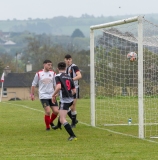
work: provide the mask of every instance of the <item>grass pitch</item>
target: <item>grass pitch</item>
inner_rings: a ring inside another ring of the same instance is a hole
[[[77,126],[74,131],[78,138],[78,141],[67,141],[68,135],[64,128],[61,130],[55,130],[45,131],[44,118],[44,114],[43,109],[39,101],[19,101],[1,102],[0,105],[0,159],[7,160],[63,160],[130,160],[158,160],[158,142],[147,139],[142,140],[128,135],[129,134],[122,134],[118,132],[113,132],[107,127],[90,127],[90,99],[80,99],[78,101],[77,108],[79,124]],[[133,131],[130,129],[131,133]]]

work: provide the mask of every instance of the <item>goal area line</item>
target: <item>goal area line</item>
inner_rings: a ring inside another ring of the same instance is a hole
[[[104,126],[138,126],[140,124],[136,123],[131,123],[133,124],[104,124]],[[158,125],[158,123],[145,123],[143,124],[147,126],[148,124],[149,126],[152,125]]]
[[[121,133],[122,132],[118,132],[108,129],[95,126],[94,128],[101,130],[107,131],[111,133],[113,133],[119,135],[130,137],[137,138],[139,137],[133,135]],[[2,102],[2,103],[15,105],[16,106],[21,106],[21,107],[35,111],[37,111],[43,113],[45,113],[41,110],[32,108],[28,106],[19,104],[14,104],[6,102]],[[151,143],[155,143],[158,144],[158,142],[153,140],[145,139],[146,138],[140,140],[146,141]],[[78,123],[85,125],[89,127],[91,127],[93,126],[87,123],[81,122],[81,121]],[[153,137],[149,137],[152,139],[153,138],[154,139],[155,137],[155,140],[157,136]],[[126,125],[128,124],[123,124]]]

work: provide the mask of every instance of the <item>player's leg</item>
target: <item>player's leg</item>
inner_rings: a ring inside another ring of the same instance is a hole
[[[69,105],[70,107],[72,103],[61,103],[59,113],[61,125],[62,123],[65,129],[68,133],[70,136],[68,139],[70,141],[74,139],[75,140],[77,140],[76,136],[73,131],[70,125],[67,121],[66,119],[67,111],[69,107]]]
[[[74,101],[73,104],[70,108],[67,114],[68,114],[68,115],[71,119],[72,120],[71,127],[74,128],[75,128],[77,123],[78,123],[77,117],[77,113],[76,108],[77,100],[79,97],[79,88],[76,88],[76,94],[72,97],[74,97]]]
[[[71,107],[71,111],[72,119],[71,127],[74,128],[76,127],[76,121],[77,113],[76,109],[77,99],[74,99],[73,103]]]
[[[70,107],[67,113],[67,114],[72,121],[71,107]]]
[[[50,122],[50,124],[53,130],[54,128],[53,127],[55,126],[53,122],[56,118],[59,112],[59,109],[57,101],[54,105],[50,99],[50,104],[52,111]]]
[[[61,126],[60,117],[59,115],[57,125],[56,126],[52,126],[52,129],[56,130],[56,129],[60,128],[58,129],[62,129]],[[59,102],[59,106],[58,113],[60,109],[61,102]]]
[[[56,130],[56,129],[60,128],[58,129],[62,129],[61,126],[60,117],[59,115],[57,125],[52,127],[52,129]]]
[[[50,102],[46,99],[41,99],[41,102],[43,106],[45,113],[44,119],[46,127],[46,130],[50,130],[50,115],[51,111],[49,103]]]
[[[78,123],[77,117],[77,113],[76,108],[77,100],[79,97],[79,88],[76,88],[76,94],[74,95],[74,99],[73,104],[71,108],[72,120],[72,122],[71,127],[74,128],[75,128],[77,123]]]

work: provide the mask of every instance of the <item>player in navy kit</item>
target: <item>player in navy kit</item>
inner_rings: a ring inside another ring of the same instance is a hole
[[[54,93],[54,89],[56,84],[55,81],[55,77],[56,73],[53,71],[52,70],[52,62],[49,60],[45,60],[43,63],[44,69],[41,70],[36,73],[32,83],[31,89],[31,93],[30,96],[33,101],[34,99],[35,87],[36,87],[38,83],[39,87],[39,90],[38,88],[39,94],[39,98],[41,102],[44,109],[45,113],[44,119],[46,127],[46,130],[50,130],[50,125],[53,129],[54,124],[53,123],[54,119],[57,117],[59,110],[58,111],[58,106],[57,101],[54,105],[51,100],[52,98],[52,94]],[[52,113],[51,115],[51,111],[52,109]]]
[[[67,111],[68,111],[70,106],[73,104],[73,100],[74,100],[73,96],[76,92],[76,89],[74,83],[72,79],[69,75],[65,73],[66,68],[66,64],[65,62],[61,62],[57,64],[59,65],[58,66],[59,74],[58,74],[55,76],[56,86],[55,90],[52,96],[52,103],[56,104],[56,97],[59,91],[60,100],[59,111],[59,119],[58,126],[60,125],[59,123],[61,123],[70,136],[68,139],[69,141],[76,140],[77,140],[76,136],[73,131],[70,125],[67,121],[66,119]]]
[[[69,108],[71,108],[68,112],[69,117],[72,119],[71,127],[74,128],[75,128],[77,123],[78,123],[77,116],[76,106],[77,100],[79,97],[79,79],[83,78],[82,77],[80,70],[76,64],[72,63],[72,59],[71,55],[67,54],[66,56],[65,54],[65,60],[64,58],[67,67],[66,72],[73,80],[75,85],[76,90],[76,94],[74,94],[74,101],[71,107]]]

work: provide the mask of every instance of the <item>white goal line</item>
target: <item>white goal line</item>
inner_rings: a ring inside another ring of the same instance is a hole
[[[135,126],[133,125],[138,126],[139,124],[138,123],[134,123],[134,124],[133,123],[129,124],[128,123],[126,124],[104,124],[104,126],[133,126],[131,125]],[[158,123],[144,123],[144,125],[147,125],[145,126],[150,125],[158,125]]]
[[[126,134],[119,132],[118,132],[108,129],[97,127],[93,127],[101,130],[103,130],[116,134],[129,137],[138,138],[137,136],[129,135],[131,134]],[[43,113],[45,113],[41,110],[35,109],[27,106],[18,104],[14,104],[6,102],[1,102],[3,103],[10,104],[23,107],[24,108],[36,111]],[[142,140],[147,141],[153,143],[158,143],[158,142],[146,139],[142,139]],[[88,124],[83,122],[78,122],[84,125],[92,127],[92,126]],[[154,137],[149,137],[152,138],[156,138],[156,136]]]
[[[37,109],[32,108],[27,106],[18,104],[14,104],[6,102],[2,102],[4,103],[13,105],[20,106],[24,108],[25,108],[36,111],[43,113],[44,113],[44,111]]]

